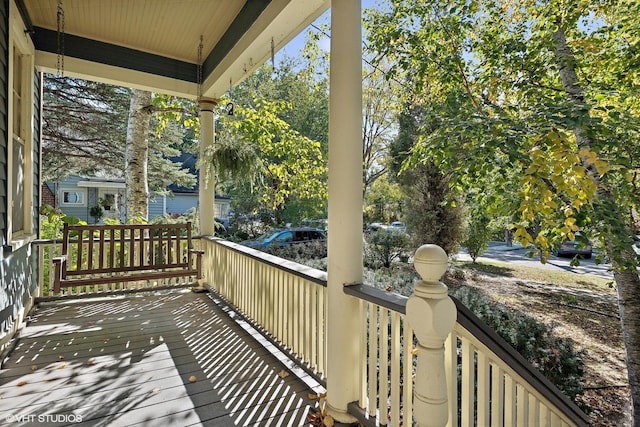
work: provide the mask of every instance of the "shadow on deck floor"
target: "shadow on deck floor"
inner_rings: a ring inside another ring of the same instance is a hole
[[[0,370],[0,425],[146,426],[304,426],[308,408],[316,404],[307,397],[315,383],[287,358],[275,355],[264,344],[260,344],[213,301],[212,296],[184,291],[171,291],[95,299],[42,303],[32,315],[28,326],[21,331],[20,339]]]

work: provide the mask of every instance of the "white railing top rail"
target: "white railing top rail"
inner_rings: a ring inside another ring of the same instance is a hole
[[[208,236],[203,236],[200,238],[214,242],[236,252],[241,253],[246,256],[305,279],[309,281],[325,287],[327,286],[327,272],[303,265],[292,261],[286,260],[270,254],[219,238]]]

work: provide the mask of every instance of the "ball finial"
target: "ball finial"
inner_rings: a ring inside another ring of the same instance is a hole
[[[417,249],[414,256],[414,268],[421,277],[423,281],[430,282],[434,282],[439,281],[446,271],[448,266],[448,257],[445,251],[439,246],[432,244],[425,244]]]

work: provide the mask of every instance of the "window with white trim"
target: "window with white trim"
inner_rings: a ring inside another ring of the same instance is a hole
[[[87,206],[87,194],[85,189],[60,189],[60,206],[64,206],[71,207],[76,206],[78,207]]]
[[[25,220],[25,215],[24,184],[25,180],[24,173],[26,168],[25,147],[24,137],[22,134],[23,127],[21,126],[22,114],[23,93],[21,73],[22,67],[22,59],[19,50],[14,45],[13,62],[13,86],[12,90],[13,108],[13,124],[12,128],[13,132],[12,155],[12,191],[11,195],[12,211],[12,229],[13,233],[19,233],[24,232]]]
[[[33,184],[34,180],[33,171],[33,118],[34,64],[34,47],[28,35],[24,31],[24,26],[15,5],[11,1],[10,20],[10,31],[9,44],[10,48],[9,63],[9,85],[11,89],[9,105],[9,114],[10,134],[8,152],[8,169],[7,173],[9,193],[8,216],[8,239],[10,244],[15,247],[20,247],[34,237],[33,222]]]

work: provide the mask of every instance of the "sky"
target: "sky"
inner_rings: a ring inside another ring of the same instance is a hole
[[[281,60],[285,55],[291,57],[299,56],[304,46],[305,36],[308,31],[308,28],[304,30],[283,48],[276,53],[276,61]],[[377,7],[385,3],[385,0],[361,0],[361,5],[362,9]],[[314,24],[323,23],[330,24],[330,9],[322,15],[314,21]],[[329,38],[324,38],[320,40],[320,48],[328,51],[330,46],[330,42]]]

